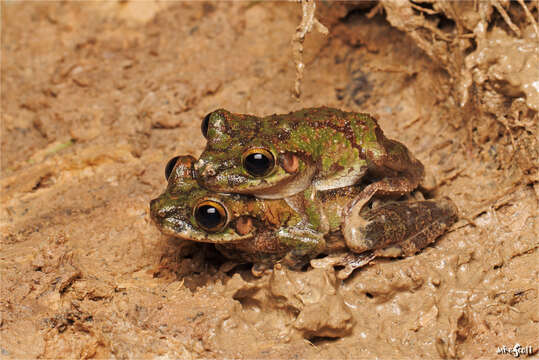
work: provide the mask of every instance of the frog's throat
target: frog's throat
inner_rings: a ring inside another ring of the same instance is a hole
[[[286,181],[267,188],[254,191],[250,193],[262,199],[282,199],[296,194],[304,190],[311,185],[311,183],[316,171],[316,167],[310,163],[305,170],[300,172],[296,175],[286,179]]]
[[[317,191],[321,191],[332,190],[334,189],[348,187],[358,183],[364,176],[367,171],[367,167],[362,164],[355,164],[347,173],[341,172],[337,173],[334,177],[315,179],[313,180],[313,184]]]

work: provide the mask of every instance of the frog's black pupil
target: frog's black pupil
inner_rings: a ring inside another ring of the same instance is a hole
[[[200,226],[206,229],[215,229],[223,222],[223,218],[221,213],[214,207],[210,205],[201,205],[196,211],[195,216],[197,221]]]
[[[257,176],[261,176],[265,175],[272,166],[272,160],[262,153],[252,153],[245,158],[244,165],[246,170],[252,175]]]
[[[172,158],[167,164],[165,168],[165,174],[166,180],[168,180],[174,167],[180,156],[175,156],[177,157]]]
[[[210,121],[211,112],[204,117],[204,118],[201,124],[201,130],[204,137],[207,138],[208,129],[209,125],[209,119]]]

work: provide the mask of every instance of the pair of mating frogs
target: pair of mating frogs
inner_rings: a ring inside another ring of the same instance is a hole
[[[369,115],[323,107],[306,109],[282,115],[274,115],[262,118],[217,110],[207,115],[202,122],[202,132],[208,144],[198,160],[190,156],[178,156],[169,161],[165,170],[168,185],[166,191],[151,202],[151,217],[163,233],[198,242],[213,243],[226,257],[239,261],[247,261],[266,266],[278,261],[296,269],[321,254],[330,254],[335,260],[333,264],[356,268],[378,256],[396,257],[412,255],[432,242],[457,220],[457,209],[449,199],[429,200],[414,200],[410,195],[419,185],[424,176],[424,167],[403,144],[385,137],[376,120]]]

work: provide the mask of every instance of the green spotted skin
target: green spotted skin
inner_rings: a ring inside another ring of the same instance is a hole
[[[408,179],[411,183],[404,187],[391,188],[389,192],[404,193],[409,192],[408,188],[415,188],[423,176],[423,165],[412,156],[404,145],[386,138],[376,120],[368,114],[343,111],[326,107],[304,109],[286,114],[278,114],[260,118],[252,115],[234,114],[223,109],[217,110],[209,115],[206,147],[195,166],[196,176],[200,184],[207,189],[220,192],[249,194],[268,199],[283,198],[296,194],[313,185],[316,190],[329,190],[353,185],[366,177],[374,179],[401,177]],[[253,176],[244,169],[242,162],[242,156],[248,149],[262,148],[270,152],[276,160],[276,165],[270,173],[261,177]],[[292,156],[298,161],[297,169],[291,170],[282,165]]]

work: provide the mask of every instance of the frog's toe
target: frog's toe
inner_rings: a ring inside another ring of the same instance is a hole
[[[271,269],[270,265],[269,265],[265,263],[256,263],[252,265],[251,271],[252,275],[258,278],[262,277],[265,273]]]

